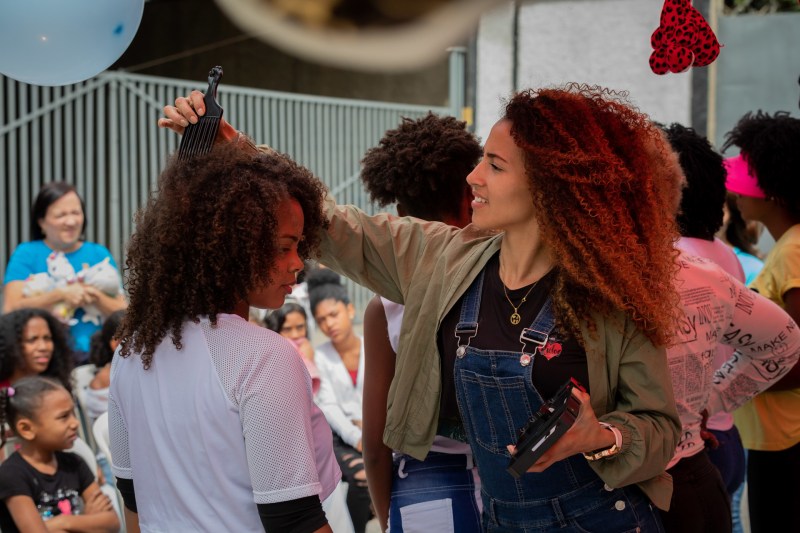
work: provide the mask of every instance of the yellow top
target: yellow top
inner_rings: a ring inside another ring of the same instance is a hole
[[[763,451],[778,451],[787,449],[800,442],[800,389],[772,392],[766,391],[758,395],[734,412],[735,423],[740,432],[745,448]],[[794,225],[777,242],[766,258],[764,267],[749,286],[780,306],[785,309],[783,297],[789,290],[800,287],[800,225]]]

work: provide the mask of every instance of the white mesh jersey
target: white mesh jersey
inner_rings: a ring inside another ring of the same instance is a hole
[[[168,336],[155,351],[150,369],[144,370],[139,356],[113,358],[109,399],[109,417],[113,474],[133,480],[142,532],[263,531],[255,504],[282,502],[318,494],[321,500],[329,496],[342,476],[332,451],[332,434],[322,412],[313,404],[310,377],[292,345],[278,334],[254,325],[235,315],[219,315],[216,327],[203,318],[199,323],[186,322],[182,331],[182,350],[177,350]]]

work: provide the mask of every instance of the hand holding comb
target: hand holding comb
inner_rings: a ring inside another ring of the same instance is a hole
[[[204,96],[205,114],[198,118],[198,123],[186,125],[178,150],[179,159],[184,160],[196,155],[208,153],[214,145],[221,121],[223,110],[216,100],[218,86],[223,74],[222,66],[215,66],[209,71],[208,80],[208,88]]]

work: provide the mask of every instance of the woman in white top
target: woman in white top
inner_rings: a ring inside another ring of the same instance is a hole
[[[120,332],[121,347],[112,364],[109,415],[113,471],[125,501],[128,531],[269,531],[294,532],[331,531],[321,505],[338,484],[340,473],[332,452],[330,430],[320,410],[313,404],[310,377],[290,342],[278,334],[248,322],[249,308],[280,308],[303,266],[303,259],[314,253],[324,222],[322,208],[323,186],[306,170],[278,153],[257,153],[246,143],[227,143],[207,155],[171,161],[159,179],[158,188],[136,219],[137,227],[129,246],[127,261],[130,305]]]
[[[355,310],[341,281],[340,276],[331,270],[320,268],[310,272],[306,279],[308,285],[311,309],[320,331],[331,340],[317,347],[315,357],[320,377],[320,387],[315,400],[325,415],[333,431],[334,451],[344,479],[348,484],[347,503],[355,532],[363,533],[367,523],[372,516],[367,480],[362,454],[362,402],[364,382],[364,354],[363,339],[354,332],[353,325]]]

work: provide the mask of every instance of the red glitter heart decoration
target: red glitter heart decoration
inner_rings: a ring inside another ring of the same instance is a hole
[[[659,27],[651,34],[651,45],[654,50],[649,61],[651,70],[655,73],[661,75],[671,72],[676,73],[683,72],[692,66],[707,66],[717,58],[720,52],[720,45],[714,33],[704,18],[692,5],[690,0],[665,0],[661,14]]]

